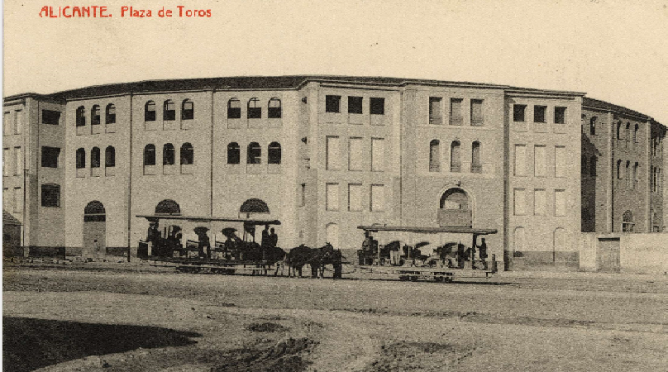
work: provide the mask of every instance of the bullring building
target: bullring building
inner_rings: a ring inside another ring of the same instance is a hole
[[[80,255],[94,245],[110,255],[136,251],[139,241],[147,236],[148,220],[137,216],[167,213],[188,216],[246,218],[258,214],[278,221],[279,246],[288,248],[303,244],[319,247],[327,241],[340,248],[359,248],[364,236],[356,226],[375,224],[434,227],[459,226],[498,230],[487,238],[488,248],[500,261],[521,257],[537,263],[571,259],[580,232],[662,232],[665,224],[663,189],[665,127],[646,115],[622,107],[584,97],[584,93],[521,88],[502,85],[391,78],[332,76],[279,76],[147,81],[88,87],[45,95],[29,93],[4,98],[3,160],[3,210],[20,222],[20,246],[37,253],[63,249],[68,255]],[[212,226],[212,235],[222,226]]]

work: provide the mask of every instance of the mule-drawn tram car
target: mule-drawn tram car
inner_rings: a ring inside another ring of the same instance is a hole
[[[188,216],[156,214],[154,215],[137,215],[137,217],[146,218],[150,224],[146,239],[139,242],[138,257],[144,259],[175,266],[177,271],[194,273],[203,272],[225,274],[244,273],[254,275],[266,275],[270,267],[275,265],[285,257],[285,252],[276,246],[276,240],[255,242],[255,231],[257,227],[280,225],[280,221],[268,219],[248,219],[196,216]],[[211,227],[224,225],[228,227],[223,228],[220,235]],[[182,226],[195,226],[192,233]],[[241,231],[242,238],[236,234]]]
[[[478,229],[464,226],[426,227],[402,226],[371,225],[357,227],[364,231],[365,236],[362,249],[358,250],[358,263],[361,269],[370,273],[386,274],[397,277],[401,280],[415,281],[420,279],[450,282],[456,278],[486,278],[497,271],[495,255],[491,255],[491,262],[487,261],[488,255],[484,237],[478,242],[480,236],[498,233],[496,229]],[[382,237],[380,245],[374,236]],[[422,240],[426,235],[430,238]]]

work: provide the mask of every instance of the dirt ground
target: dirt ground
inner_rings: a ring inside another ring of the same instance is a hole
[[[64,268],[53,265],[7,266],[3,270],[3,362],[5,371],[283,371],[668,371],[668,280],[665,276],[570,274],[543,276],[501,274],[491,279],[468,280],[447,284],[373,279],[357,273],[344,280],[285,278],[174,273],[172,269],[117,264],[104,266],[88,265]]]

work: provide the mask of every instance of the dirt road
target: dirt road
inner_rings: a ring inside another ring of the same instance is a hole
[[[668,281],[642,277],[609,277],[518,278],[453,284],[360,280],[324,280],[180,274],[9,268],[3,272],[5,339],[5,364],[5,370],[86,371],[299,371],[493,371],[668,371]],[[46,357],[38,356],[46,350]]]

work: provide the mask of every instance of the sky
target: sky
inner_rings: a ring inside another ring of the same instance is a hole
[[[617,0],[543,1],[513,0],[412,1],[224,0],[139,1],[97,0],[60,1],[6,0],[4,4],[3,96],[26,92],[49,93],[91,85],[158,79],[252,75],[290,75],[313,74],[401,77],[503,84],[524,87],[585,92],[591,97],[604,100],[636,110],[668,125],[668,0],[621,1]],[[55,8],[70,5],[105,5],[112,18],[40,18],[40,9],[49,4]],[[178,5],[188,9],[211,9],[211,17],[178,17]],[[151,18],[121,17],[121,7],[129,4],[136,10],[151,10]],[[158,10],[173,10],[173,18],[159,17]]]

